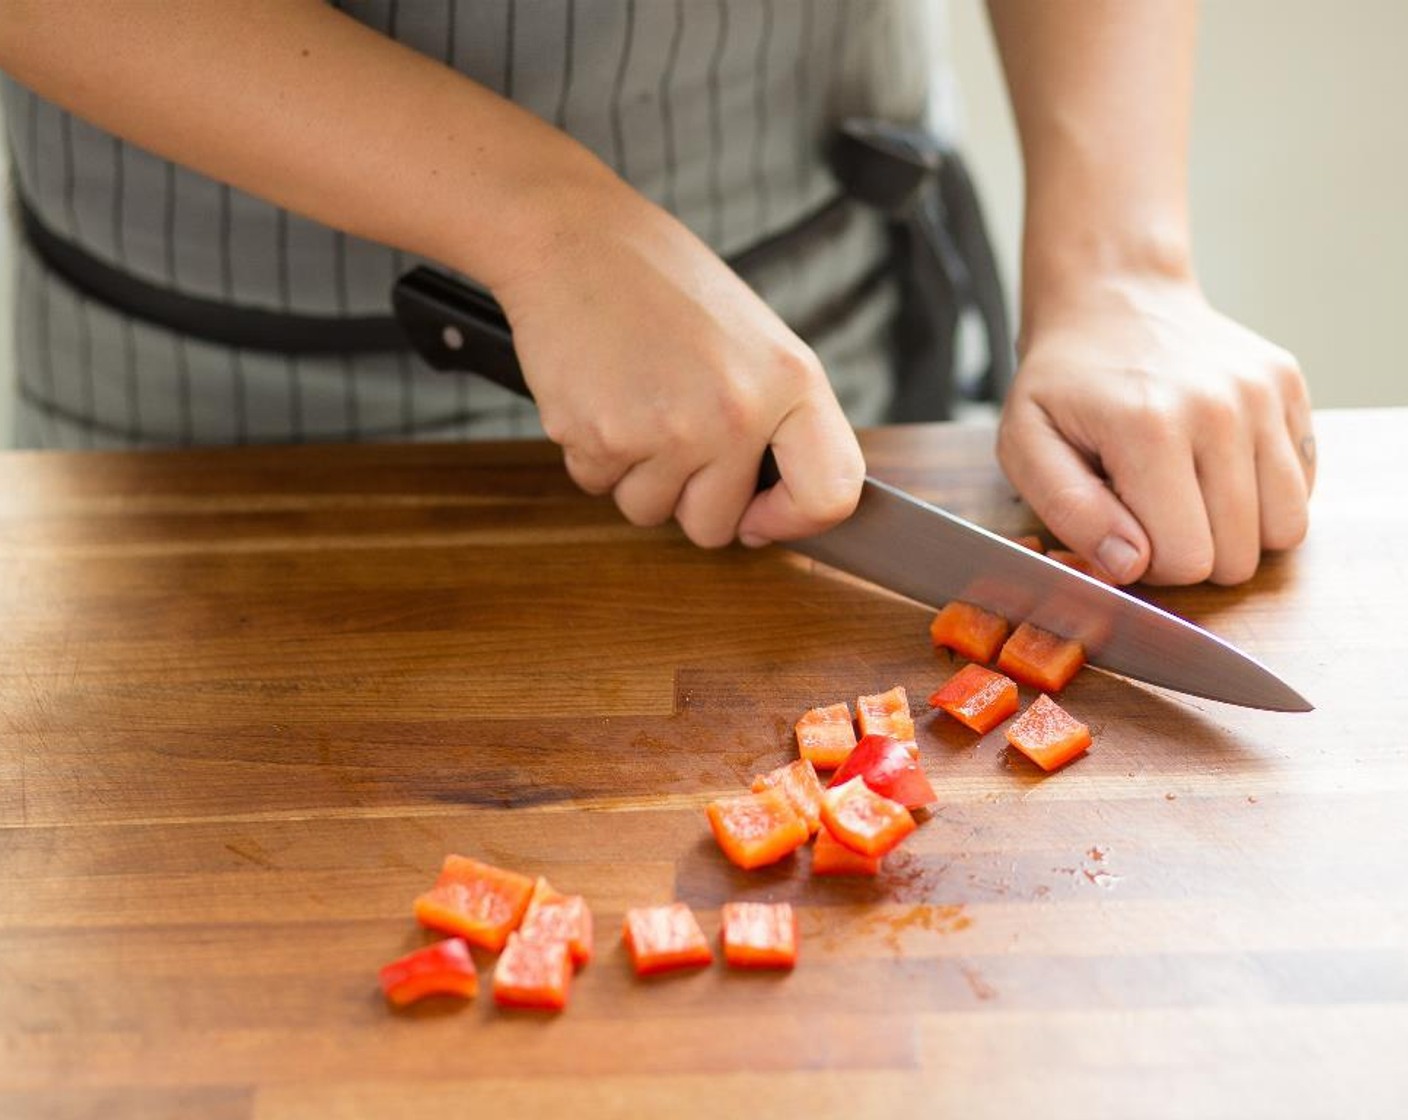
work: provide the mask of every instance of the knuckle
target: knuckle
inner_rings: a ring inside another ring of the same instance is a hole
[[[1215,584],[1226,586],[1241,584],[1252,578],[1259,564],[1259,555],[1254,551],[1249,551],[1244,554],[1233,557],[1219,557],[1208,578]]]
[[[1304,505],[1300,505],[1294,509],[1277,517],[1272,523],[1267,526],[1263,534],[1263,544],[1265,548],[1275,551],[1281,551],[1293,548],[1300,544],[1307,534],[1309,526],[1308,508]]]
[[[1200,583],[1209,579],[1213,572],[1215,564],[1211,547],[1196,547],[1160,555],[1156,549],[1151,569],[1155,572],[1159,582],[1182,585]]]
[[[1098,511],[1098,504],[1103,496],[1097,483],[1092,482],[1062,486],[1049,492],[1041,510],[1041,515],[1047,526],[1058,538],[1069,542],[1083,537],[1078,528]]]

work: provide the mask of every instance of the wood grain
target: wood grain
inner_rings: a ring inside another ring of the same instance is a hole
[[[1247,587],[1163,590],[1152,597],[1266,659],[1319,706],[1307,716],[1243,711],[1087,671],[1064,694],[1097,736],[1092,754],[1051,777],[948,720],[922,713],[918,740],[942,803],[875,882],[812,881],[806,854],[750,874],[727,865],[709,838],[701,806],[793,755],[790,724],[807,707],[904,683],[917,706],[958,664],[927,644],[928,610],[774,549],[700,552],[671,530],[636,530],[570,485],[551,446],[532,444],[0,456],[0,1116],[267,1119],[447,1115],[704,1116],[957,1114],[975,1117],[1400,1117],[1408,1114],[1408,812],[1408,749],[1401,667],[1408,662],[1407,409],[1320,414],[1321,473],[1310,539],[1296,552],[1269,557]],[[559,1017],[435,1003],[392,1014],[374,984],[377,966],[424,941],[408,909],[448,851],[478,855],[586,894],[597,916],[597,954]],[[803,960],[791,976],[698,973],[638,982],[617,940],[627,906],[683,898],[716,935],[720,905],[735,898],[790,899],[802,916]],[[994,467],[988,429],[930,425],[865,434],[872,472],[1005,534],[1036,528]]]

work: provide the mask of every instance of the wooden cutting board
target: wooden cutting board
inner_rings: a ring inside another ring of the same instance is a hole
[[[1321,474],[1311,538],[1294,554],[1269,557],[1251,585],[1158,592],[1155,598],[1268,661],[1319,706],[1308,716],[1244,711],[1085,671],[1063,699],[1096,733],[1090,756],[1048,777],[1005,749],[1000,730],[981,738],[925,710],[924,698],[958,666],[928,645],[930,610],[822,569],[783,550],[700,552],[672,530],[638,530],[570,485],[551,446],[531,444],[0,456],[0,1117],[205,1117],[924,1115],[1088,1117],[1408,1116],[1408,725],[1402,680],[1408,657],[1408,409],[1320,415]],[[908,688],[939,806],[875,882],[812,881],[805,856],[750,874],[729,866],[709,838],[702,805],[794,755],[790,725],[805,708],[900,684]],[[409,909],[450,851],[475,855],[587,895],[597,917],[597,953],[561,1016],[497,1011],[489,999],[390,1013],[375,986],[378,966],[424,941]],[[722,968],[638,982],[618,942],[625,907],[684,899],[714,936],[722,902],[790,899],[802,916],[803,958],[792,975],[736,975]],[[987,429],[930,426],[866,433],[871,471],[1005,534],[1035,527],[995,469]]]

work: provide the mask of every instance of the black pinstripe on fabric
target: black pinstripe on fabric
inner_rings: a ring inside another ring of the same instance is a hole
[[[562,79],[557,106],[554,116],[554,123],[560,129],[566,129],[567,107],[572,88],[573,78],[576,0],[567,0],[565,10],[566,28]]]
[[[219,193],[219,221],[220,277],[222,296],[226,302],[234,303],[233,254],[232,247],[233,225],[231,189],[228,184],[221,183]],[[232,392],[232,401],[237,443],[246,443],[248,437],[246,397],[247,393],[245,368],[242,353],[237,349],[230,349],[227,354],[229,360]]]
[[[709,59],[706,79],[708,107],[710,157],[708,169],[708,194],[710,210],[710,239],[716,247],[721,244],[723,233],[724,206],[720,170],[723,148],[721,93],[721,66],[728,39],[729,26],[728,13],[728,0],[717,0],[718,19],[716,40]]]
[[[166,279],[170,287],[177,288],[176,245],[175,227],[176,217],[176,168],[174,163],[166,161],[164,168],[163,226],[163,250]]]
[[[768,58],[774,26],[773,0],[761,0],[762,25],[756,46],[754,98],[755,126],[752,160],[752,175],[756,205],[755,237],[760,238],[766,234],[770,207],[769,186],[766,171],[768,117],[767,105],[768,73]]]
[[[62,171],[62,196],[68,236],[73,240],[81,241],[75,197],[76,182],[75,159],[72,132],[72,116],[66,112],[60,112],[60,133],[63,156]]]
[[[443,60],[448,67],[455,68],[457,33],[456,35],[457,13],[458,4],[453,0],[449,0],[447,7],[447,17],[445,46],[443,54]]]
[[[624,178],[628,178],[622,104],[625,79],[632,55],[635,24],[635,0],[626,0],[626,19],[622,47],[614,79],[610,107],[610,125],[613,168]]]
[[[515,0],[507,0],[503,82],[503,94],[505,98],[512,99],[514,94],[516,25],[517,8]]]
[[[85,422],[83,426],[83,446],[92,447],[94,442],[92,424],[96,417],[95,402],[96,397],[92,356],[92,338],[88,312],[88,301],[84,296],[76,295],[75,316],[78,329],[78,342],[80,382],[82,397],[81,414]]]
[[[120,139],[114,136],[111,143],[112,167],[113,165],[111,215],[113,250],[115,261],[119,267],[125,267],[127,262],[124,214],[125,196],[125,145]]]
[[[189,358],[185,339],[178,335],[172,335],[178,376],[178,404],[180,420],[181,443],[186,446],[194,444],[194,421]]]
[[[134,433],[140,433],[142,429],[142,419],[140,381],[136,356],[134,320],[127,316],[119,316],[123,331],[123,359],[125,395],[129,430]]]
[[[674,24],[659,84],[659,97],[663,140],[664,182],[664,199],[666,208],[673,213],[678,212],[677,189],[677,158],[672,99],[673,85],[685,23],[685,0],[674,0]]]
[[[281,208],[276,211],[276,277],[277,293],[280,310],[287,311],[291,310],[291,285],[288,225],[289,216],[287,211]]]
[[[333,266],[336,307],[339,314],[344,316],[350,314],[350,294],[347,271],[347,235],[340,231],[335,231],[333,238]],[[343,353],[340,357],[340,364],[343,376],[344,390],[344,408],[346,419],[346,436],[350,439],[356,437],[360,410],[357,395],[356,372],[354,363],[350,355]]]
[[[289,389],[288,398],[288,418],[291,438],[296,442],[302,442],[305,432],[303,418],[301,391],[301,381],[296,358],[292,355],[285,355],[284,366]]]
[[[176,165],[166,160],[164,167],[163,231],[164,241],[163,247],[166,278],[171,287],[177,287],[176,226]],[[189,446],[194,442],[194,422],[189,360],[184,337],[172,335],[175,368],[177,373],[177,393],[180,422],[181,444]]]
[[[44,412],[49,431],[45,442],[47,446],[56,447],[61,445],[61,438],[52,411],[56,403],[52,349],[52,332],[49,281],[47,271],[40,269],[35,271],[38,284],[36,299],[37,304],[39,365],[44,394]]]
[[[801,5],[801,22],[798,34],[800,46],[795,66],[794,83],[797,106],[796,119],[798,131],[796,156],[797,182],[800,191],[805,194],[809,191],[814,171],[814,162],[812,156],[811,107],[810,103],[811,83],[811,65],[813,57],[814,4],[805,0]]]

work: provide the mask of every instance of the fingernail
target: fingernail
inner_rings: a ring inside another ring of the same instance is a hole
[[[739,538],[740,543],[746,547],[751,548],[759,548],[771,543],[767,538],[750,534],[741,534]]]
[[[1129,541],[1116,535],[1112,535],[1105,538],[1096,550],[1096,558],[1099,563],[1112,577],[1121,582],[1132,579],[1139,556],[1139,550]]]

